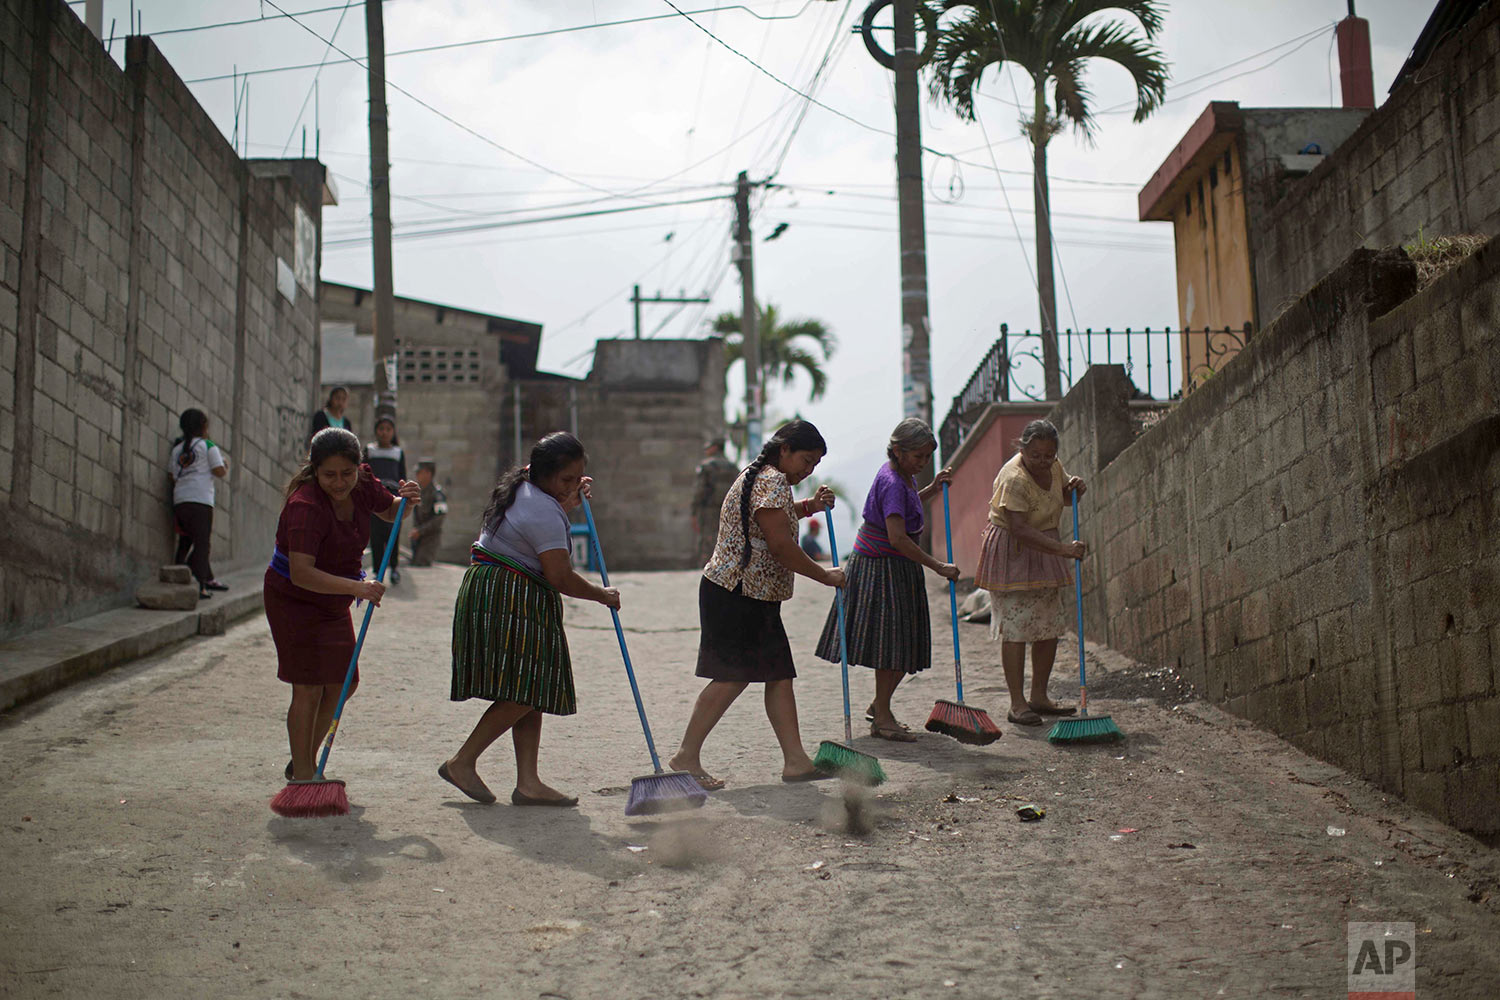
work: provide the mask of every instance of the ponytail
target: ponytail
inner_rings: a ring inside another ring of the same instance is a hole
[[[482,519],[482,531],[493,531],[503,519],[506,513],[514,503],[521,484],[549,479],[566,466],[575,461],[586,458],[586,453],[580,441],[572,433],[558,431],[547,435],[536,442],[531,451],[528,465],[524,468],[513,467],[503,474],[495,487]]]
[[[342,428],[328,427],[321,430],[312,438],[307,459],[285,488],[285,497],[289,499],[300,487],[316,479],[318,469],[323,462],[333,457],[344,457],[357,466],[361,464],[361,453],[359,439],[351,432]],[[361,469],[360,478],[364,475]]]
[[[808,421],[796,419],[780,427],[771,438],[767,440],[758,456],[746,469],[742,476],[740,503],[741,526],[746,545],[739,560],[741,568],[747,567],[751,559],[750,536],[751,496],[756,479],[766,465],[776,465],[784,448],[794,451],[817,451],[826,454],[827,448],[825,440],[815,426]]]

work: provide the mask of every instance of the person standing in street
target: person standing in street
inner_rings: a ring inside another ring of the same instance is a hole
[[[1056,704],[1048,697],[1048,684],[1054,663],[1058,638],[1070,627],[1063,593],[1072,583],[1070,563],[1083,558],[1088,550],[1082,541],[1062,542],[1058,529],[1062,511],[1087,489],[1082,479],[1067,476],[1057,458],[1059,439],[1057,428],[1046,419],[1029,422],[1017,443],[1018,452],[1002,466],[995,481],[974,584],[992,593],[991,638],[1000,640],[1002,664],[1010,698],[1008,721],[1023,726],[1042,726],[1044,715],[1063,716],[1076,714],[1076,707]],[[1023,684],[1027,644],[1031,646],[1032,676],[1029,696]]]
[[[349,393],[344,386],[333,386],[330,391],[323,408],[313,415],[309,440],[324,428],[331,427],[352,430],[351,422],[345,414]]]
[[[440,485],[435,482],[436,461],[426,457],[419,461],[415,478],[421,489],[421,498],[414,513],[413,527],[408,537],[412,547],[411,565],[419,567],[432,566],[441,542],[441,533],[448,510],[447,498]]]
[[[617,610],[621,602],[617,589],[596,586],[572,568],[569,512],[590,496],[584,447],[570,432],[553,432],[533,445],[527,467],[508,470],[496,485],[471,552],[471,563],[457,594],[453,618],[451,700],[482,699],[490,703],[459,750],[439,766],[438,775],[473,800],[487,804],[497,799],[477,773],[478,758],[508,730],[512,733],[517,779],[510,801],[516,806],[573,807],[579,801],[543,783],[537,770],[544,714],[571,715],[577,707],[571,660],[563,622],[562,595],[594,601]]]
[[[937,443],[930,426],[918,418],[907,418],[894,427],[887,446],[888,459],[875,476],[863,508],[863,518],[845,567],[847,578],[845,610],[849,662],[875,670],[875,696],[866,713],[873,737],[900,742],[914,742],[918,737],[893,715],[891,700],[901,680],[931,666],[931,626],[923,567],[950,581],[958,577],[958,568],[923,551],[917,542],[925,526],[925,501],[953,479],[951,469],[941,469],[931,483],[919,490],[914,477],[928,467]],[[836,606],[830,608],[815,655],[836,663],[841,659],[839,622]]]
[[[709,441],[704,447],[704,460],[697,466],[692,504],[693,528],[697,542],[696,562],[699,566],[706,564],[712,556],[719,532],[720,505],[726,493],[736,480],[740,470],[724,456],[725,442],[721,437]]]
[[[382,416],[376,421],[375,430],[377,441],[364,449],[364,460],[387,491],[394,494],[400,482],[405,481],[407,472],[405,456],[397,438],[395,420],[389,416]],[[383,520],[371,523],[370,539],[372,566],[379,566],[393,527]],[[399,536],[391,553],[389,578],[392,586],[400,584],[399,561]]]
[[[826,561],[829,557],[818,539],[822,524],[816,519],[809,519],[806,530],[802,535],[799,545],[803,552],[816,562]]]
[[[264,577],[264,609],[277,652],[278,679],[293,686],[286,722],[291,755],[287,778],[306,781],[314,776],[316,748],[328,731],[356,642],[349,607],[356,598],[379,604],[386,588],[379,582],[365,577],[360,566],[373,521],[389,522],[397,516],[397,501],[361,462],[359,439],[350,431],[328,427],[313,437],[307,461],[287,485],[285,503],[278,521],[272,558]],[[398,495],[414,503],[420,493],[415,482],[399,482]]]
[[[178,540],[174,563],[189,566],[198,584],[200,598],[210,597],[212,592],[229,589],[215,579],[210,563],[211,538],[215,503],[215,479],[225,477],[229,468],[219,447],[207,437],[209,422],[204,412],[191,407],[180,415],[179,424],[182,434],[174,441],[169,458],[169,475],[172,481],[174,522]]]
[[[701,633],[696,675],[709,681],[698,697],[678,751],[669,763],[669,769],[689,772],[706,791],[724,787],[724,781],[709,774],[701,763],[702,746],[723,715],[750,683],[764,684],[764,707],[783,754],[782,781],[812,781],[835,776],[816,767],[801,743],[793,681],[796,676],[791,648],[781,616],[781,604],[793,596],[794,573],[832,587],[844,586],[844,571],[819,565],[797,547],[797,521],[833,508],[833,489],[822,484],[811,498],[794,502],[791,487],[809,477],[826,452],[826,443],[814,424],[796,419],[779,429],[729,489],[721,506],[717,544],[700,580],[699,603]]]

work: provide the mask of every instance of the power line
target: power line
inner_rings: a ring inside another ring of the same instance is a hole
[[[483,45],[531,39],[588,30],[670,19],[676,15],[663,14],[574,26],[406,49],[386,53],[386,59],[404,56],[437,52]],[[691,12],[697,14],[740,9],[763,21],[791,20],[799,17],[818,0],[805,0],[804,6],[795,13],[786,15],[761,15],[743,5],[732,5],[708,8]],[[240,77],[288,72],[313,68],[316,64],[299,64],[249,70],[238,73]],[[232,78],[235,74],[218,74],[184,81],[190,84],[212,82]],[[360,64],[357,58],[344,53],[345,58],[331,61],[329,65],[353,63]],[[297,16],[283,12],[281,16],[296,20]],[[243,22],[227,22],[235,24],[253,23],[256,19]],[[153,36],[170,32],[152,32]],[[202,30],[200,28],[178,30]]]
[[[853,34],[844,34],[840,30],[852,6],[852,0],[846,0],[844,7],[836,19],[834,30],[822,59],[808,87],[810,94],[818,88],[819,82],[829,68],[835,47],[841,38],[847,45]],[[810,102],[804,102],[789,132],[781,152],[766,179],[770,181],[778,175],[790,151],[791,145],[805,120],[810,106]]]
[[[283,157],[289,148],[309,102],[316,91],[318,81],[323,67],[332,48],[332,40],[325,49],[322,57],[297,115],[282,150]],[[354,0],[346,0],[337,22],[330,38],[335,39]]]
[[[160,30],[154,30],[150,34],[156,37],[229,27],[234,27],[322,13],[345,9],[346,4],[323,7],[290,13],[281,13],[268,16],[263,14],[259,17],[253,18]],[[394,0],[384,0],[385,3],[390,3]]]
[[[541,223],[626,213],[658,208],[722,201],[722,195],[667,202],[652,203],[542,217],[481,223],[464,226],[452,226],[434,229],[399,232],[393,234],[395,239],[407,240],[536,224]],[[364,245],[370,243],[370,237],[350,237],[324,242],[325,247]]]

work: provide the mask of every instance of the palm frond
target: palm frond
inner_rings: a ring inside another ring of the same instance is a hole
[[[1133,17],[1140,23],[1147,39],[1154,39],[1164,26],[1165,4],[1158,0],[1071,0],[1066,4],[1067,12],[1061,25],[1064,34],[1089,17],[1107,11],[1120,11]]]
[[[1080,64],[1088,59],[1101,59],[1116,63],[1130,73],[1136,87],[1136,107],[1133,120],[1140,123],[1162,104],[1165,98],[1169,72],[1168,65],[1159,49],[1122,22],[1110,22],[1085,26],[1072,31],[1058,42],[1054,65]]]

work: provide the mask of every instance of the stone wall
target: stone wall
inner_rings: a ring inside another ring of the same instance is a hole
[[[1500,6],[1490,5],[1438,49],[1428,63],[1399,87],[1341,146],[1267,213],[1252,213],[1252,240],[1259,320],[1267,324],[1357,247],[1407,244],[1419,236],[1473,233],[1500,235],[1500,35]]]
[[[1093,484],[1081,507],[1084,539],[1093,547],[1085,572],[1089,636],[1144,660],[1178,669],[1204,696],[1469,831],[1500,833],[1500,698],[1496,685],[1500,638],[1500,452],[1500,246],[1491,245],[1418,294],[1405,256],[1358,251],[1253,340],[1246,350],[1140,438],[1090,473],[1085,428],[1118,425],[1120,402],[1108,387],[1124,374],[1095,367],[1052,413],[1063,432],[1063,461]]]
[[[320,225],[322,167],[313,163],[244,164],[148,38],[128,38],[123,73],[65,4],[54,0],[0,0],[0,169],[8,195],[0,212],[0,501],[9,507],[0,524],[0,638],[129,602],[135,586],[171,557],[173,546],[166,461],[180,411],[193,405],[210,414],[210,434],[230,455],[231,477],[220,488],[214,543],[215,567],[226,569],[265,558],[316,382],[315,302],[304,290],[292,301],[277,292],[278,261],[316,272],[317,260],[298,259],[295,218]]]

